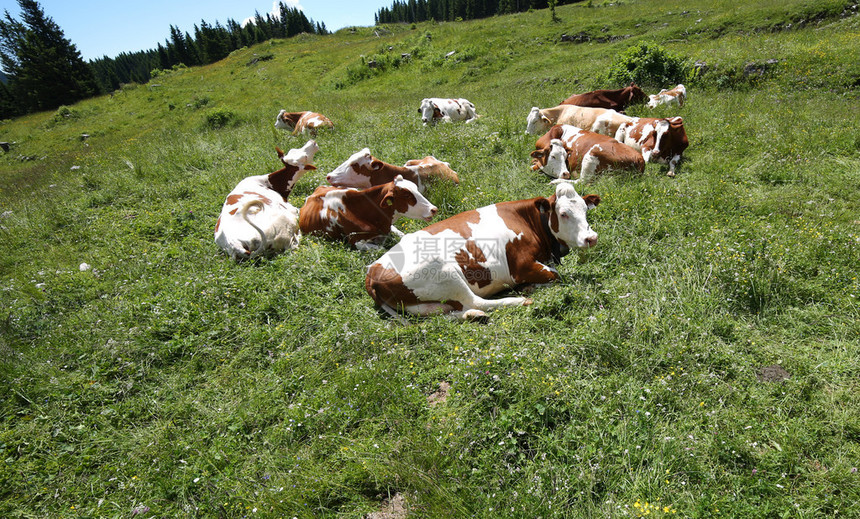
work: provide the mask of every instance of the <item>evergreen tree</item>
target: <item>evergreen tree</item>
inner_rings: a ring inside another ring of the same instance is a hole
[[[55,108],[64,104],[70,104],[93,95],[99,90],[91,67],[84,61],[75,45],[65,38],[62,30],[51,18],[46,16],[36,0],[17,0],[22,12],[22,21],[15,20],[6,10],[4,19],[0,20],[0,59],[9,78],[9,91],[22,112]]]

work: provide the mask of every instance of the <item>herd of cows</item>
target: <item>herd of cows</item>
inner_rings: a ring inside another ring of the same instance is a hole
[[[312,162],[319,145],[312,139],[299,149],[277,152],[285,167],[272,173],[244,178],[227,197],[215,227],[215,243],[234,259],[239,260],[274,254],[297,247],[303,233],[345,241],[357,249],[380,249],[390,233],[400,237],[399,242],[368,267],[365,288],[374,301],[391,316],[402,312],[422,316],[441,314],[463,319],[481,319],[493,308],[532,304],[529,298],[517,296],[487,299],[505,289],[549,283],[560,278],[554,265],[573,248],[588,248],[597,244],[597,234],[590,228],[585,214],[600,203],[599,195],[579,196],[572,183],[590,180],[606,170],[644,171],[646,162],[667,163],[671,177],[688,143],[681,117],[639,118],[623,115],[623,109],[648,97],[633,83],[623,89],[601,90],[575,95],[550,109],[532,108],[527,119],[527,133],[543,133],[531,154],[533,169],[554,178],[555,192],[552,196],[498,203],[452,216],[405,236],[393,224],[402,217],[431,221],[439,211],[423,194],[431,177],[459,184],[459,177],[449,164],[431,156],[409,161],[401,167],[374,158],[367,148],[357,152],[325,177],[330,185],[318,186],[300,210],[287,201],[292,188],[305,173],[316,169]],[[426,98],[418,110],[425,125],[455,121],[471,122],[478,118],[474,104],[465,99]],[[280,111],[275,127],[315,135],[321,128],[333,128],[332,122],[320,113]],[[649,97],[648,106],[683,105],[687,96],[683,84]]]

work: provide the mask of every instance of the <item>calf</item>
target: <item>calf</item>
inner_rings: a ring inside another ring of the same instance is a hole
[[[475,107],[470,101],[463,99],[426,98],[422,100],[419,110],[424,125],[435,124],[440,120],[444,122],[461,121],[468,123],[474,121],[478,116],[475,111]]]
[[[676,87],[670,90],[663,89],[657,94],[649,96],[649,101],[646,105],[650,108],[655,108],[660,105],[677,105],[682,108],[685,103],[686,97],[686,90],[684,84],[678,84]]]
[[[401,241],[368,268],[365,288],[374,301],[393,316],[397,310],[417,315],[450,314],[455,317],[468,319],[484,317],[485,312],[499,307],[532,304],[529,299],[522,297],[509,297],[493,300],[485,298],[506,289],[525,284],[544,284],[559,279],[559,273],[553,266],[574,247],[584,248],[596,245],[598,235],[590,228],[586,219],[586,210],[597,205],[601,199],[596,195],[580,196],[569,182],[560,182],[553,196],[500,203],[461,213],[404,236]]]
[[[326,117],[318,113],[309,111],[295,112],[288,112],[285,110],[280,110],[275,123],[275,127],[279,129],[292,130],[294,136],[300,133],[309,133],[315,137],[317,133],[317,129],[322,128],[333,128],[333,123]]]
[[[540,170],[549,176],[565,179],[571,178],[570,171],[577,171],[575,183],[581,181],[590,182],[597,174],[610,170],[630,170],[642,173],[645,168],[645,161],[641,153],[629,146],[625,145],[610,137],[567,125],[556,125],[536,142],[536,150],[531,153],[533,160],[532,171]]]
[[[681,116],[666,119],[648,118],[635,118],[632,122],[621,125],[615,135],[615,139],[640,151],[646,162],[656,162],[668,164],[669,169],[667,175],[671,177],[675,176],[675,169],[682,159],[682,154],[689,144]]]
[[[613,135],[621,124],[632,121],[632,118],[609,109],[585,107],[570,105],[560,105],[552,108],[542,109],[536,107],[532,108],[527,118],[527,133],[535,135],[548,131],[554,125],[569,125],[606,135]]]
[[[585,107],[590,107],[603,108],[621,111],[625,110],[630,105],[643,102],[646,96],[642,90],[632,81],[630,85],[621,89],[607,90],[597,90],[581,94],[575,94],[561,102],[562,105],[573,105]]]
[[[440,161],[431,156],[427,156],[419,160],[410,160],[402,167],[389,164],[377,159],[371,155],[369,148],[365,148],[355,153],[333,171],[327,175],[326,179],[332,186],[343,187],[366,188],[390,182],[399,175],[417,185],[420,192],[425,192],[425,185],[429,178],[434,177],[452,181],[456,185],[460,182],[457,173],[452,170],[447,162]]]
[[[320,186],[308,197],[300,212],[299,223],[301,231],[306,234],[314,233],[336,240],[345,240],[357,249],[364,250],[380,247],[380,244],[393,229],[392,224],[402,216],[430,221],[437,212],[437,208],[418,192],[417,185],[398,176],[391,182],[361,190],[350,188],[339,188],[328,186]]]
[[[319,149],[315,141],[310,140],[300,150],[292,150],[287,154],[277,148],[278,155],[284,163],[284,168],[270,174],[247,177],[237,184],[227,197],[215,227],[214,236],[216,244],[234,260],[247,259],[276,253],[297,247],[300,239],[299,210],[286,201],[294,185],[307,171],[317,169],[311,164],[314,155]]]

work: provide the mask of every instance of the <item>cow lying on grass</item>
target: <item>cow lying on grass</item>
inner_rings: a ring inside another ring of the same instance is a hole
[[[646,98],[645,93],[632,81],[630,85],[621,89],[611,89],[597,90],[580,94],[573,95],[561,102],[562,105],[573,105],[585,107],[590,107],[603,108],[621,111],[625,110],[630,105],[643,102]]]
[[[316,169],[311,163],[315,154],[319,149],[315,141],[310,140],[300,149],[294,149],[286,154],[276,147],[278,154],[285,166],[278,171],[265,175],[251,176],[240,181],[227,197],[215,226],[214,237],[217,245],[235,260],[248,259],[277,253],[297,247],[300,239],[300,231],[298,223],[299,210],[287,202],[290,193],[296,182],[308,171]]]
[[[368,147],[356,153],[326,176],[327,182],[336,187],[352,187],[361,189],[383,184],[390,182],[399,176],[416,184],[420,192],[424,193],[428,179],[433,178],[440,178],[458,184],[459,180],[457,173],[452,170],[447,162],[440,161],[431,156],[408,161],[405,166],[397,166],[386,163],[372,156]]]
[[[418,110],[421,115],[424,126],[434,125],[439,121],[447,122],[462,121],[469,123],[477,119],[475,107],[470,101],[464,99],[424,98]]]
[[[302,133],[309,133],[315,137],[319,128],[333,128],[333,123],[328,118],[321,114],[309,111],[291,112],[284,110],[280,110],[275,123],[275,128],[286,130],[292,130],[293,136]]]
[[[340,188],[329,186],[320,186],[308,197],[300,212],[299,224],[302,233],[321,235],[334,240],[345,240],[354,247],[361,250],[378,248],[387,235],[393,231],[403,235],[391,225],[401,217],[405,217],[429,221],[437,214],[438,209],[420,193],[414,183],[397,176],[392,182],[360,190],[352,188]]]
[[[643,173],[645,168],[645,161],[641,153],[631,147],[621,143],[610,137],[567,125],[555,125],[535,143],[536,150],[531,153],[533,161],[531,170],[535,171],[540,170],[549,176],[563,179],[576,178],[575,182],[583,181],[588,182],[594,179],[597,174],[612,170],[625,170]]]
[[[575,105],[560,105],[555,107],[543,109],[534,106],[527,117],[527,133],[535,135],[548,131],[554,125],[569,125],[605,135],[612,136],[622,124],[631,122],[632,118],[610,109],[574,106]]]
[[[530,305],[532,300],[522,297],[486,298],[506,289],[528,284],[544,284],[559,279],[559,274],[553,266],[573,248],[585,248],[595,246],[598,237],[586,221],[586,210],[598,205],[601,197],[593,195],[580,196],[569,182],[559,181],[554,196],[504,202],[461,213],[404,236],[401,241],[368,268],[365,287],[375,302],[393,316],[398,310],[421,316],[445,314],[464,319],[483,318],[486,311],[505,306]]]

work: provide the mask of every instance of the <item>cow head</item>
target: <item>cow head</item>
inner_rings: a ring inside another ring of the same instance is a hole
[[[338,187],[353,187],[361,189],[371,187],[371,176],[373,172],[382,168],[385,164],[371,155],[369,148],[365,148],[351,156],[343,163],[325,177],[331,185]]]
[[[421,115],[423,124],[426,125],[435,123],[437,119],[444,118],[438,106],[429,98],[426,98],[422,100],[419,110],[418,110]]]
[[[627,104],[637,104],[645,101],[648,96],[644,93],[640,87],[633,82],[631,82],[630,86],[625,88],[625,94],[627,98]]]
[[[527,133],[534,135],[547,131],[553,124],[547,117],[543,115],[538,107],[532,107],[532,108],[527,118]]]
[[[308,165],[313,161],[315,154],[319,151],[319,147],[315,140],[310,139],[303,147],[296,149],[292,149],[286,154],[276,146],[276,149],[279,157],[284,164],[287,165],[303,166]],[[309,169],[314,169],[316,168],[310,167]]]
[[[580,248],[587,248],[596,245],[598,236],[590,227],[587,221],[586,212],[600,204],[600,197],[596,195],[588,195],[581,197],[570,182],[563,180],[556,180],[552,183],[557,184],[555,194],[548,199],[551,212],[549,216],[549,229],[562,246],[562,256],[573,246]]]
[[[449,163],[441,161],[432,156],[427,155],[422,159],[413,159],[406,162],[404,166],[414,171],[423,179],[433,176],[451,181],[455,184],[459,184],[459,178],[457,173],[451,168]]]
[[[276,119],[275,126],[276,128],[286,130],[293,130],[295,125],[293,121],[291,121],[289,117],[285,117],[285,113],[286,115],[288,111],[281,109]]]
[[[417,219],[422,219],[429,222],[437,214],[438,209],[420,193],[416,184],[398,175],[394,180],[385,187],[382,202],[384,206],[392,207],[394,210],[393,222],[402,217]]]
[[[549,146],[532,152],[530,157],[534,158],[531,169],[534,171],[540,170],[547,175],[559,179],[570,179],[570,172],[568,166],[568,152],[563,143],[560,139],[552,139]]]

